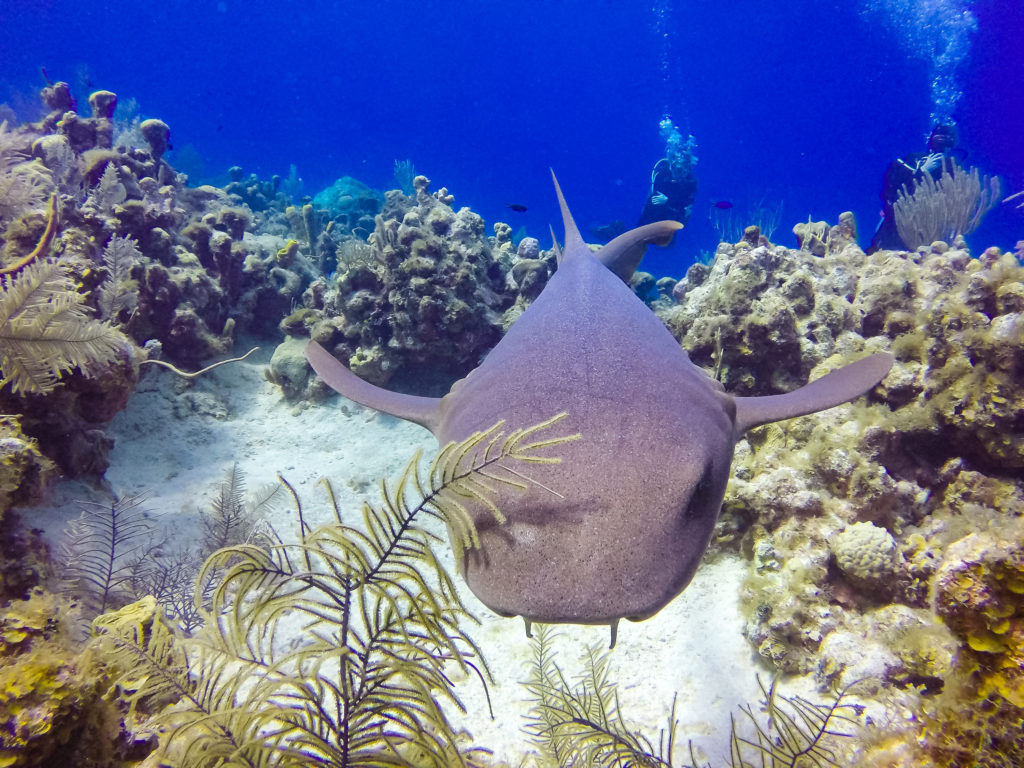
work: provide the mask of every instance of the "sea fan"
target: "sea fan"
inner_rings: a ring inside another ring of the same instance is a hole
[[[954,164],[951,169],[944,168],[938,180],[926,173],[911,192],[906,186],[901,188],[894,206],[894,216],[899,236],[908,248],[912,249],[938,241],[952,243],[958,236],[970,234],[978,227],[983,216],[999,203],[1000,185],[998,177],[979,176],[977,167],[965,170]]]
[[[115,162],[108,162],[101,177],[96,186],[89,195],[87,202],[103,214],[112,214],[114,206],[124,202],[127,193],[125,187],[121,182]]]
[[[197,585],[197,578],[207,557],[221,548],[268,541],[266,518],[275,511],[277,504],[285,495],[280,485],[272,485],[246,495],[245,475],[236,462],[228,471],[209,509],[200,511],[202,539],[199,545],[171,550],[154,544],[150,547],[146,558],[137,562],[134,570],[132,590],[136,598],[152,594],[160,606],[166,619],[187,635],[193,634],[205,622],[204,611],[210,607],[213,590],[223,574],[223,569],[208,569],[203,581]]]
[[[662,732],[657,746],[645,736],[629,728],[623,718],[615,685],[608,675],[609,652],[591,646],[586,650],[582,673],[574,684],[569,682],[555,660],[553,648],[556,633],[545,625],[538,625],[533,638],[534,661],[526,687],[532,702],[526,728],[543,754],[542,765],[560,768],[626,768],[631,765],[652,768],[671,768],[675,726],[674,709],[669,718],[669,727]]]
[[[123,310],[134,308],[138,294],[138,283],[131,279],[131,270],[135,263],[141,259],[142,255],[136,240],[128,236],[120,237],[114,236],[103,251],[103,259],[108,275],[99,289],[97,302],[100,319],[105,320],[116,321]]]
[[[68,545],[64,554],[64,575],[69,591],[81,600],[92,616],[121,607],[135,598],[132,587],[135,568],[151,531],[151,526],[142,507],[144,496],[130,495],[114,499],[110,504],[80,502],[82,510],[80,516],[69,523],[66,534]]]
[[[149,689],[178,692],[179,703],[158,716],[154,724],[164,729],[160,757],[184,768],[222,763],[248,767],[329,765],[372,768],[407,766],[482,766],[480,751],[466,748],[452,728],[441,702],[462,709],[448,674],[451,666],[485,680],[489,674],[462,623],[469,618],[449,573],[433,554],[438,537],[421,527],[423,516],[441,518],[457,538],[471,546],[477,536],[465,505],[479,504],[501,519],[492,497],[494,485],[524,487],[511,469],[516,463],[556,461],[537,452],[579,436],[543,438],[537,434],[560,420],[556,417],[533,427],[504,433],[501,424],[442,450],[422,479],[416,455],[394,487],[385,487],[381,507],[364,506],[362,528],[345,525],[331,494],[335,523],[311,531],[295,496],[300,538],[298,544],[242,545],[222,549],[207,560],[198,585],[212,572],[225,573],[215,591],[206,630],[192,639],[161,640],[152,651],[158,629],[148,633],[133,626],[96,626],[116,665],[133,670],[132,696],[146,696]],[[287,616],[303,621],[305,645],[285,651],[283,619]],[[205,599],[199,588],[196,603]]]
[[[18,216],[30,209],[42,206],[51,191],[53,183],[49,169],[38,160],[30,160],[24,149],[22,138],[8,131],[7,121],[0,123],[0,225],[5,225]]]
[[[130,347],[125,337],[112,327],[89,317],[90,311],[62,266],[57,261],[45,260],[30,264],[15,275],[3,275],[0,290],[0,387],[10,384],[14,393],[46,394],[52,391],[64,373],[77,367],[88,377],[125,354]]]
[[[630,768],[637,765],[649,768],[672,768],[676,734],[675,701],[671,706],[666,727],[659,732],[657,740],[628,727],[619,704],[616,687],[608,673],[609,653],[590,646],[584,656],[582,673],[570,684],[555,660],[553,645],[556,635],[549,627],[537,626],[533,642],[534,661],[526,685],[532,703],[525,728],[541,751],[538,768]],[[749,705],[739,708],[753,728],[752,736],[742,735],[733,719],[730,743],[730,768],[842,768],[835,740],[853,735],[852,731],[860,725],[861,708],[847,700],[854,683],[837,692],[828,702],[816,703],[797,696],[782,696],[774,681],[767,687],[757,678],[762,694],[761,716]],[[711,768],[697,759],[691,741],[688,765],[694,768]]]
[[[778,692],[776,680],[767,686],[758,678],[757,682],[762,692],[762,709],[767,715],[767,724],[749,706],[741,707],[741,711],[753,725],[755,732],[753,739],[740,736],[734,721],[731,740],[731,767],[736,768],[753,768],[758,765],[773,768],[842,768],[846,763],[842,762],[833,746],[836,738],[849,738],[860,724],[858,717],[863,708],[848,701],[849,691],[861,681],[855,681],[837,692],[829,702],[816,703],[798,696],[786,697]],[[748,762],[748,753],[754,754]]]

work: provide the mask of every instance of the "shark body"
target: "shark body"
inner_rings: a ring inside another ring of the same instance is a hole
[[[496,502],[508,520],[500,525],[484,510],[474,516],[482,545],[465,553],[460,567],[470,588],[482,602],[497,613],[542,623],[616,624],[619,619],[644,620],[661,609],[688,585],[707,547],[723,500],[735,443],[751,427],[828,408],[864,394],[887,374],[893,359],[886,353],[871,355],[785,395],[735,398],[694,364],[663,324],[626,284],[649,243],[666,244],[682,224],[662,221],[624,233],[593,254],[577,230],[556,182],[567,238],[558,268],[536,301],[522,315],[479,366],[440,399],[395,394],[362,381],[314,341],[309,344],[306,358],[329,386],[354,401],[427,427],[443,446],[487,429],[503,418],[512,427],[535,425],[564,410],[566,430],[581,433],[581,440],[557,446],[562,464],[529,466],[529,490],[502,492]]]

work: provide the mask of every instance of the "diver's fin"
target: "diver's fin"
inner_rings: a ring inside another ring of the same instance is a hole
[[[358,377],[320,345],[313,340],[306,345],[305,356],[319,377],[330,387],[347,398],[366,406],[421,425],[434,432],[440,421],[440,399],[409,395],[392,392],[371,384]]]
[[[782,395],[734,398],[736,406],[735,422],[737,434],[741,434],[750,428],[830,408],[853,399],[865,393],[877,384],[887,375],[893,364],[893,356],[888,353],[877,353],[845,366],[811,382],[796,390]]]
[[[684,225],[677,221],[665,220],[641,226],[626,232],[616,237],[594,254],[599,261],[628,284],[644,255],[648,244],[667,245],[678,230],[682,229]]]

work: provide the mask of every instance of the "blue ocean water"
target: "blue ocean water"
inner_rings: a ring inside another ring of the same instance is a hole
[[[294,4],[209,0],[101,3],[66,0],[0,0],[0,96],[23,120],[36,117],[44,75],[71,83],[83,111],[89,91],[103,87],[137,103],[138,114],[168,122],[174,151],[167,158],[194,182],[224,183],[230,165],[267,177],[296,169],[309,196],[347,174],[377,188],[394,188],[394,161],[407,160],[489,221],[503,220],[548,244],[548,224],[560,231],[548,168],[555,168],[582,230],[619,219],[633,226],[648,191],[651,168],[665,150],[657,125],[666,114],[697,142],[699,193],[690,223],[672,248],[650,254],[644,267],[658,274],[678,274],[718,242],[712,202],[729,201],[737,214],[782,206],[775,241],[792,245],[791,226],[810,217],[834,222],[842,210],[854,210],[865,245],[877,222],[882,174],[892,158],[923,149],[935,113],[954,119],[970,164],[1002,177],[1004,195],[1024,189],[1024,4],[1019,0],[783,0],[769,4],[755,0],[535,1],[307,2]],[[1024,211],[1008,203],[993,211],[970,241],[976,252],[990,244],[1010,249],[1024,234]]]

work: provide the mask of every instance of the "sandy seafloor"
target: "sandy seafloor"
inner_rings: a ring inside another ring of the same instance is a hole
[[[208,507],[233,463],[240,463],[249,491],[273,482],[280,472],[295,488],[313,525],[330,521],[319,478],[331,478],[347,520],[357,524],[363,499],[377,499],[380,478],[396,478],[418,447],[430,458],[437,445],[428,431],[335,397],[321,404],[299,407],[284,400],[279,389],[263,378],[272,349],[267,346],[244,362],[226,365],[189,382],[160,367],[148,366],[126,410],[116,417],[107,433],[116,441],[106,477],[117,494],[148,493],[146,505],[172,545],[185,544],[199,537],[199,509]],[[618,682],[621,704],[627,720],[657,741],[658,730],[665,726],[674,694],[682,748],[675,753],[679,764],[689,738],[713,766],[728,765],[730,716],[743,704],[759,702],[756,673],[767,681],[772,677],[742,636],[738,602],[743,566],[735,557],[722,556],[702,565],[688,589],[655,617],[640,623],[622,622],[611,660],[611,677]],[[474,743],[515,767],[532,748],[523,730],[527,691],[518,683],[527,678],[531,652],[522,620],[502,618],[491,613],[465,588],[465,603],[483,623],[471,629],[496,679],[490,691],[495,717],[490,719],[481,687],[475,678],[463,682],[459,692],[469,712],[452,718],[472,734]],[[104,500],[103,492],[66,480],[56,485],[46,506],[22,511],[24,522],[58,537],[66,521],[77,514],[75,499]],[[608,627],[566,626],[556,648],[559,662],[569,672],[590,643],[608,647]],[[294,513],[287,503],[272,523],[283,532],[294,524]],[[455,573],[450,551],[445,546],[446,565]]]

